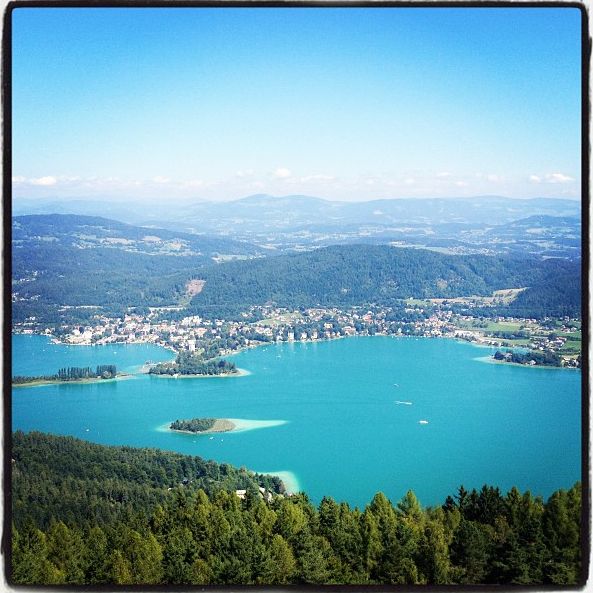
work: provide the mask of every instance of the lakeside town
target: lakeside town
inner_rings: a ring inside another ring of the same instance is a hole
[[[525,363],[532,366],[541,364],[542,354],[552,358],[554,366],[579,368],[581,363],[581,320],[568,318],[536,320],[527,318],[499,317],[488,319],[455,313],[446,303],[409,299],[403,310],[374,306],[354,307],[347,309],[317,307],[295,310],[271,306],[254,306],[244,313],[245,320],[206,319],[196,315],[181,317],[182,311],[179,307],[151,307],[146,314],[131,312],[117,319],[98,314],[90,324],[58,327],[43,326],[34,318],[12,325],[15,333],[39,333],[51,336],[55,342],[73,345],[103,345],[117,343],[151,343],[171,350],[176,353],[189,352],[206,360],[236,353],[242,350],[269,343],[292,342],[313,342],[352,336],[404,336],[458,339],[489,347],[516,349],[527,355]],[[510,351],[493,358],[502,362],[511,362]],[[173,312],[180,319],[167,319]]]

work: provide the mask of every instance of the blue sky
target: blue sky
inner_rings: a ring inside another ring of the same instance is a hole
[[[360,200],[380,198],[482,195],[580,197],[580,68],[580,11],[572,8],[382,8],[164,8],[17,8],[13,13],[13,185],[15,197],[91,197],[233,199],[256,193],[315,195],[331,199]]]

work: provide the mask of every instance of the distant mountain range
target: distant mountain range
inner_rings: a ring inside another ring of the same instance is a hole
[[[390,199],[356,202],[330,201],[315,197],[295,195],[278,197],[261,194],[227,202],[162,201],[156,202],[65,200],[47,201],[19,199],[13,204],[13,215],[63,213],[106,216],[140,226],[165,228],[175,232],[202,233],[239,240],[258,245],[260,250],[298,251],[335,244],[354,243],[394,243],[406,246],[427,248],[455,254],[524,252],[552,257],[578,257],[580,253],[581,207],[578,201],[545,198],[515,199],[493,196],[481,196],[470,198]]]
[[[262,194],[224,202],[163,200],[159,201],[61,200],[17,199],[13,205],[13,215],[63,213],[108,216],[133,224],[150,225],[156,221],[181,223],[195,231],[218,230],[228,229],[229,224],[250,228],[295,229],[313,225],[381,224],[386,225],[405,223],[438,225],[448,223],[479,224],[497,225],[536,215],[580,217],[581,208],[579,201],[547,198],[517,199],[494,196],[481,196],[469,198],[384,199],[360,202],[332,201],[310,196],[294,195],[278,197]]]
[[[188,234],[183,232],[135,226],[98,216],[83,216],[68,214],[51,214],[49,215],[30,215],[14,217],[12,223],[13,246],[17,250],[24,242],[29,245],[54,243],[58,245],[76,247],[80,249],[109,248],[135,253],[141,253],[154,255],[193,256],[204,260],[249,257],[265,254],[265,250],[247,242],[209,235]]]

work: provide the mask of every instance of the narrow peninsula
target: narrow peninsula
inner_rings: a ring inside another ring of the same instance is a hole
[[[78,383],[99,382],[124,377],[124,374],[118,373],[115,365],[110,364],[108,365],[98,365],[94,370],[90,367],[68,367],[62,368],[56,373],[52,375],[30,376],[17,375],[12,377],[12,387],[26,387],[57,383]]]
[[[512,351],[503,351],[497,350],[491,357],[497,362],[507,363],[511,364],[529,366],[563,367],[567,364],[557,353],[551,352],[540,352],[533,350],[524,353]],[[578,366],[580,366],[580,353],[577,357]]]

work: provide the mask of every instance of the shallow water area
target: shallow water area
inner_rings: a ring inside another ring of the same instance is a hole
[[[288,423],[286,420],[254,420],[234,418],[228,418],[229,421],[233,423],[236,427],[231,432],[243,432],[251,430],[281,426]]]
[[[297,477],[293,472],[287,471],[283,471],[255,470],[261,474],[266,474],[276,476],[281,479],[288,493],[296,493],[302,491],[300,484]]]
[[[198,433],[192,433],[189,431],[176,431],[171,429],[170,426],[173,420],[157,427],[156,430],[160,432],[169,432],[182,433],[195,436],[205,436],[215,434],[223,434],[243,432],[247,431],[284,425],[288,422],[285,420],[256,420],[232,418],[223,418],[233,424],[234,428],[228,431],[211,433],[207,432],[201,435]]]

